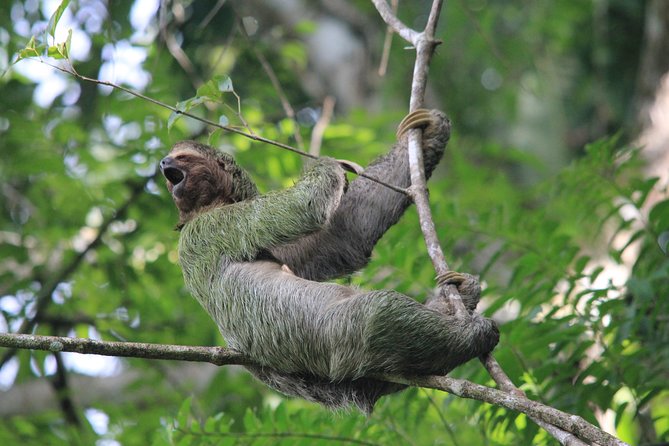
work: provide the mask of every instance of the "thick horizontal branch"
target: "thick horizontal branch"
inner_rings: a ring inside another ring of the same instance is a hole
[[[220,347],[185,346],[181,345],[125,342],[101,341],[83,338],[47,336],[24,334],[0,333],[0,347],[48,351],[53,352],[72,352],[76,353],[123,357],[131,357],[149,359],[176,360],[203,362],[208,362],[219,366],[235,364],[242,365],[249,365],[253,363],[246,356],[234,350]]]
[[[122,357],[131,357],[149,359],[179,360],[211,363],[217,365],[254,365],[255,363],[244,355],[234,350],[220,347],[209,347],[146,343],[101,341],[82,338],[61,337],[6,333],[0,333],[0,347],[58,352],[70,352]],[[532,401],[519,394],[495,389],[464,380],[441,376],[431,376],[409,379],[393,376],[378,377],[388,381],[440,390],[462,397],[482,401],[524,413],[531,417],[540,419],[573,433],[586,440],[603,445],[625,446],[625,443],[598,429],[580,417],[568,414],[538,402]]]

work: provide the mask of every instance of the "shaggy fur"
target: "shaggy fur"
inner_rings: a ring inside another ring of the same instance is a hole
[[[469,275],[460,288],[470,313],[466,321],[438,311],[439,305],[423,305],[393,290],[367,291],[319,281],[348,274],[366,265],[373,247],[386,230],[396,222],[410,203],[406,196],[359,177],[346,189],[345,173],[337,162],[326,158],[315,163],[291,189],[259,195],[252,181],[230,156],[191,141],[178,143],[160,165],[180,213],[179,256],[186,284],[217,325],[229,346],[250,356],[259,365],[248,369],[258,378],[279,391],[333,407],[356,406],[368,414],[380,396],[402,390],[403,386],[371,378],[382,374],[403,375],[445,374],[468,360],[491,351],[500,337],[494,322],[473,312],[479,297],[478,283]],[[423,120],[414,125],[426,125],[423,142],[426,172],[429,176],[442,155],[451,127],[441,111],[423,112]],[[410,184],[405,137],[389,153],[368,166],[366,173],[404,188]]]

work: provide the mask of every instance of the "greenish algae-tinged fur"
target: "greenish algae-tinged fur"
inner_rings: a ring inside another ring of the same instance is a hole
[[[380,375],[405,375],[445,374],[458,365],[494,349],[499,336],[495,323],[473,312],[479,297],[479,286],[470,275],[461,291],[471,313],[466,321],[440,312],[392,290],[368,291],[320,281],[349,274],[365,265],[376,242],[410,204],[406,196],[359,177],[346,188],[344,172],[335,160],[320,159],[289,189],[259,195],[249,176],[228,156],[196,143],[184,142],[172,149],[195,147],[207,160],[183,161],[185,190],[174,189],[175,200],[181,212],[180,261],[187,286],[216,323],[229,346],[247,354],[259,365],[248,368],[255,376],[277,390],[332,407],[356,406],[368,414],[380,396],[401,390],[403,386],[371,378]],[[368,174],[405,188],[410,184],[405,137],[399,143],[365,169]],[[451,126],[441,112],[433,111],[423,137],[426,174],[430,174],[442,156]],[[213,187],[211,177],[232,178],[232,184]],[[175,195],[197,197],[198,204],[194,209]],[[199,188],[215,191],[209,194],[194,194]],[[189,166],[203,178],[188,174]]]

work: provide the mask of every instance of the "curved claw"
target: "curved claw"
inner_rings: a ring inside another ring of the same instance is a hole
[[[341,166],[344,170],[359,175],[364,172],[364,168],[358,164],[354,162],[348,160],[338,159],[337,161]]]
[[[418,109],[408,114],[399,124],[396,135],[399,140],[405,133],[411,129],[416,128],[423,128],[429,125],[434,119],[434,118],[430,110],[424,109]]]
[[[439,286],[453,285],[458,286],[462,284],[466,280],[466,276],[461,273],[454,271],[448,271],[444,273],[437,276],[436,280]]]

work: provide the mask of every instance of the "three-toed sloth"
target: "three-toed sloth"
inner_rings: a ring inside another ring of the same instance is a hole
[[[493,350],[500,336],[494,322],[474,313],[480,290],[474,278],[464,274],[459,287],[469,313],[465,319],[438,311],[443,307],[422,304],[393,290],[367,291],[322,281],[349,274],[365,266],[378,239],[397,221],[411,202],[407,196],[359,176],[348,185],[341,164],[325,157],[311,165],[292,188],[260,195],[249,175],[229,155],[192,141],[177,142],[160,166],[180,215],[179,258],[187,287],[213,319],[230,347],[244,353],[257,364],[247,368],[257,377],[278,391],[334,407],[356,406],[368,414],[381,396],[400,390],[405,386],[381,380],[381,376],[443,375],[464,362]],[[364,173],[403,188],[410,186],[406,129],[423,127],[424,168],[428,177],[441,158],[450,134],[450,123],[442,112],[421,110],[409,115],[400,127],[399,140],[387,154],[372,162]]]

